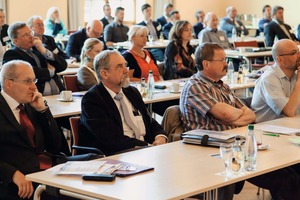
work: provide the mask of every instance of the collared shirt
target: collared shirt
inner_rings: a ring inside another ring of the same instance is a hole
[[[222,48],[226,49],[231,48],[231,46],[229,42],[225,32],[221,30],[214,30],[208,27],[207,27],[201,31],[200,32],[198,37],[199,39],[199,44],[201,44],[205,42],[214,42],[219,44]]]
[[[13,113],[17,121],[20,123],[19,109],[16,107],[18,107],[20,103],[19,103],[14,99],[6,93],[5,92],[4,90],[1,90],[1,93],[3,97],[7,103],[10,109]]]
[[[256,122],[261,122],[274,119],[280,118],[284,116],[282,113],[283,108],[285,107],[289,100],[289,98],[294,89],[295,84],[297,79],[297,74],[295,73],[290,80],[285,74],[280,67],[275,64],[275,65],[269,67],[263,74],[256,82],[256,84],[253,95],[251,107],[256,115]],[[296,111],[296,114],[300,114],[300,107],[299,105]]]
[[[149,29],[149,33],[153,38],[154,42],[156,40],[158,40],[158,36],[156,30],[156,29],[153,24],[151,19],[149,22],[145,20],[144,21],[144,22],[148,28]]]
[[[220,131],[236,128],[236,126],[229,125],[224,123],[218,119],[215,118],[209,111],[215,104],[219,102],[228,104],[237,108],[241,108],[245,105],[241,101],[230,89],[228,85],[224,84],[221,80],[217,82],[211,79],[200,72],[197,72],[188,80],[183,88],[181,95],[180,102],[180,109],[184,125],[186,131],[196,129],[202,129]]]
[[[104,16],[107,20],[109,23],[109,24],[113,22],[114,20],[115,19],[111,16]]]
[[[105,42],[111,41],[112,42],[123,42],[128,40],[128,38],[127,34],[129,30],[130,29],[126,26],[122,24],[119,25],[117,22],[113,22],[105,27],[104,32],[104,38]]]
[[[125,121],[123,111],[122,112],[120,101],[119,101],[113,98],[116,96],[116,93],[104,85],[104,86],[108,92],[111,96],[115,103],[119,111],[122,121],[123,128],[124,134],[125,135],[131,138],[135,138],[135,135],[133,130],[129,127]],[[123,93],[123,98],[127,107],[129,111],[134,111],[135,109],[131,103],[121,89],[120,93]],[[137,125],[136,119],[134,116],[133,112],[129,112],[129,115],[132,120],[136,126],[136,123]],[[140,140],[144,141],[145,131],[140,135]]]

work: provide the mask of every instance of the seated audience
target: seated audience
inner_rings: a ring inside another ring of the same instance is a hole
[[[172,28],[175,22],[180,20],[180,16],[179,11],[175,10],[173,10],[172,12],[171,10],[170,17],[170,21],[164,25],[162,29],[163,31],[164,40],[165,39],[170,39],[169,35],[170,31]]]
[[[126,10],[122,7],[117,7],[115,11],[115,15],[114,22],[113,22],[105,27],[104,32],[104,40],[107,47],[112,47],[114,43],[127,41],[128,37],[127,38],[127,33],[129,29],[126,25],[123,24],[125,12],[123,11]]]
[[[166,49],[165,54],[165,67],[164,80],[165,80],[190,77],[192,75],[196,72],[196,68],[192,54],[194,54],[194,48],[190,45],[190,41],[192,38],[192,28],[191,24],[187,21],[182,21],[177,21],[174,25],[170,33],[170,38],[171,40]]]
[[[272,53],[275,63],[273,66],[269,66],[267,69],[257,81],[254,90],[252,102],[251,107],[254,111],[257,117],[256,122],[261,122],[278,118],[286,116],[290,117],[300,113],[300,79],[299,75],[300,69],[300,56],[297,44],[290,40],[286,39],[282,39],[273,45],[272,49]]]
[[[156,61],[154,57],[150,52],[143,48],[146,44],[147,40],[147,36],[149,31],[147,27],[138,25],[135,25],[131,26],[128,33],[128,37],[132,44],[131,48],[123,53],[123,57],[124,57],[128,65],[129,69],[129,77],[131,81],[135,81],[139,82],[143,76],[147,81],[149,70],[153,71],[154,80],[157,81],[161,80],[161,76],[160,76],[158,68],[156,64]]]
[[[0,26],[1,28],[0,37],[2,45],[2,46],[6,46],[7,44],[7,43],[11,42],[8,36],[8,35],[7,31],[9,26],[4,22],[6,22],[5,20],[6,16],[3,9],[1,7],[0,9]]]
[[[80,56],[83,45],[86,39],[91,38],[97,38],[102,41],[103,39],[101,37],[103,30],[103,26],[101,21],[97,20],[92,20],[87,23],[86,28],[84,28],[70,35],[66,49],[66,52],[68,56],[76,58],[77,61],[80,62]]]
[[[244,126],[255,121],[255,114],[246,106],[240,100],[228,86],[222,82],[221,78],[225,76],[227,70],[226,55],[222,47],[215,43],[204,43],[199,46],[196,51],[196,61],[198,72],[189,79],[183,88],[180,100],[180,108],[185,130],[191,130],[200,128],[205,129],[219,131],[227,130],[241,126]],[[300,199],[299,186],[300,188],[299,178],[300,166],[298,164],[281,169],[246,180],[259,187],[270,190],[273,199]],[[232,199],[234,184],[227,186],[219,189],[219,199],[227,200]]]
[[[207,42],[213,42],[218,43],[221,47],[225,49],[229,49],[231,48],[231,44],[230,44],[225,32],[221,30],[218,30],[218,19],[217,15],[211,12],[210,12],[206,14],[204,19],[205,29],[204,29],[200,32],[198,37],[199,39],[199,44],[201,44]]]
[[[220,29],[226,32],[227,37],[230,38],[232,37],[232,29],[235,28],[237,33],[237,36],[241,36],[242,34],[246,35],[250,34],[249,33],[247,29],[242,22],[238,19],[237,18],[237,10],[235,7],[231,6],[228,6],[226,10],[227,16],[221,19],[220,25]]]
[[[292,31],[291,27],[287,24],[284,23],[284,8],[280,6],[274,6],[272,10],[272,20],[264,29],[265,42],[266,46],[273,46],[275,38],[279,39],[278,40],[286,38],[286,39],[290,39],[298,43],[299,45],[299,41],[296,37],[294,33],[292,33]]]
[[[263,8],[262,13],[263,11],[263,19],[260,20],[258,24],[259,32],[265,33],[264,32],[264,27],[270,23],[272,21],[271,10],[272,9],[270,5],[265,5]]]
[[[9,61],[18,59],[23,60],[28,62],[32,65],[35,75],[38,80],[36,84],[39,92],[44,95],[48,95],[59,94],[60,91],[64,90],[64,87],[60,77],[56,74],[63,71],[67,68],[67,64],[64,58],[57,54],[45,48],[40,38],[36,36],[33,36],[33,32],[25,23],[21,22],[16,22],[9,26],[8,33],[9,36],[14,45],[14,47],[5,52],[3,59],[3,64]]]
[[[48,9],[45,22],[44,21],[45,27],[45,34],[47,35],[54,36],[54,37],[59,34],[66,35],[68,35],[68,33],[67,29],[66,29],[64,24],[60,17],[59,10],[57,7],[52,7]]]
[[[2,66],[0,77],[0,82],[2,89],[0,95],[0,124],[1,128],[0,135],[0,148],[1,152],[0,157],[0,199],[24,199],[31,198],[37,185],[25,179],[25,175],[49,168],[54,164],[46,152],[58,155],[62,148],[63,141],[66,142],[55,121],[49,109],[45,104],[41,93],[39,93],[35,84],[36,78],[33,68],[28,62],[18,60],[14,60],[8,62]]]
[[[81,60],[80,67],[77,73],[78,85],[79,89],[83,91],[87,90],[94,86],[95,85],[97,85],[99,81],[93,66],[93,62],[96,55],[100,53],[103,49],[103,44],[99,39],[95,38],[88,38],[84,43],[81,54]]]
[[[44,26],[42,18],[39,16],[33,16],[28,19],[27,24],[31,29],[34,33],[34,36],[37,36],[42,42],[45,47],[50,51],[55,54],[57,54],[66,59],[70,58],[67,56],[65,52],[64,52],[57,46],[53,37],[52,36],[44,35]]]
[[[197,22],[193,27],[193,32],[194,38],[198,39],[196,38],[198,38],[198,33],[199,35],[200,31],[204,29],[204,24],[203,24],[205,16],[205,15],[204,11],[200,10],[199,10],[195,12],[195,15]]]
[[[137,146],[159,145],[167,142],[166,136],[164,131],[157,121],[151,117],[144,103],[139,91],[136,88],[129,85],[129,78],[125,59],[116,51],[106,50],[96,56],[94,62],[94,67],[100,81],[100,83],[92,88],[83,96],[81,105],[82,109],[81,119],[80,143],[79,145],[95,147],[101,149],[107,156],[122,151],[134,148]]]
[[[109,4],[105,4],[103,7],[103,9],[104,17],[99,21],[101,21],[103,25],[103,28],[104,30],[106,26],[114,21],[114,19],[111,15],[111,8]]]
[[[162,27],[170,21],[170,14],[172,10],[173,12],[174,6],[170,3],[166,4],[164,6],[163,16],[159,17],[157,20],[157,22],[159,22],[161,26]]]
[[[149,29],[148,33],[148,37],[151,37],[153,41],[157,41],[159,38],[161,33],[162,27],[158,22],[152,20],[151,18],[151,14],[152,10],[150,5],[146,3],[147,4],[143,4],[141,8],[144,18],[144,20],[136,25],[140,25],[145,26]],[[151,48],[149,50],[157,60],[161,62],[164,61],[164,49],[160,48]]]

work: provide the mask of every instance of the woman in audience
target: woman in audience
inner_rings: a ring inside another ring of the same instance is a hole
[[[45,28],[45,34],[48,35],[54,36],[54,37],[59,34],[66,35],[68,34],[68,32],[65,27],[63,22],[60,18],[59,9],[56,7],[51,7],[50,9],[49,7],[47,14],[45,22],[44,20]]]
[[[166,80],[180,78],[184,78],[189,77],[195,73],[196,71],[195,63],[192,55],[194,52],[194,48],[190,45],[190,41],[192,38],[192,27],[189,22],[184,20],[180,20],[175,23],[170,31],[169,38],[172,41],[168,45],[165,52],[165,68],[164,79]]]
[[[81,53],[81,60],[80,67],[77,74],[78,84],[79,89],[83,91],[90,89],[94,85],[98,84],[99,81],[93,66],[93,61],[96,55],[100,53],[103,49],[103,44],[99,39],[95,38],[88,38],[84,43]]]
[[[149,31],[147,27],[146,26],[136,25],[132,25],[128,33],[128,37],[132,44],[131,48],[123,53],[123,56],[127,62],[129,69],[129,76],[131,81],[140,81],[143,76],[147,81],[149,70],[153,70],[154,80],[158,81],[162,79],[159,73],[158,67],[156,63],[156,61],[153,55],[148,51],[142,48],[146,45],[146,44]]]

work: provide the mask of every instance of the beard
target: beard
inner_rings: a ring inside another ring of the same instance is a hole
[[[122,88],[126,88],[129,87],[130,83],[130,79],[128,75],[128,74],[124,75],[123,76],[120,83],[122,87]]]

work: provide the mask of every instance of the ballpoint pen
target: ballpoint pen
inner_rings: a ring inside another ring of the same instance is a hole
[[[280,135],[279,134],[271,133],[265,133],[262,135],[270,136],[279,137]]]

